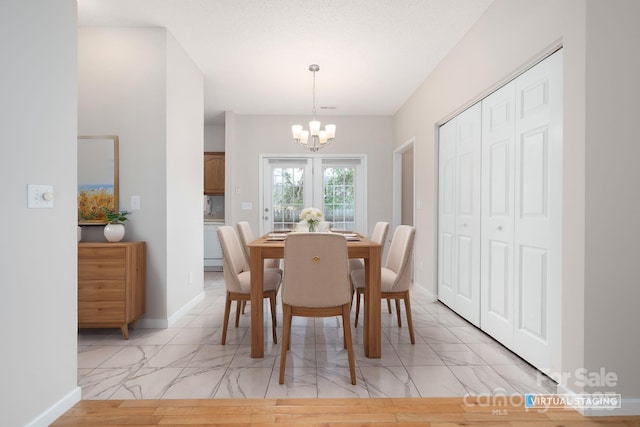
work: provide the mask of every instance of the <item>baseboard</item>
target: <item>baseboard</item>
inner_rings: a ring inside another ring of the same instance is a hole
[[[205,295],[204,291],[202,291],[183,306],[167,319],[159,319],[143,318],[136,321],[136,327],[151,329],[166,329],[176,324],[178,320],[192,308],[204,299]]]
[[[640,415],[640,398],[629,398],[621,397],[621,408],[605,409],[595,409],[573,408],[578,412],[584,416],[591,417],[625,416],[635,416]],[[575,392],[563,385],[558,384],[557,389],[557,394],[563,394],[578,395]]]
[[[46,427],[51,424],[81,400],[81,388],[76,386],[73,390],[26,425],[28,427]]]
[[[202,291],[188,302],[172,315],[168,318],[168,326],[170,327],[176,324],[178,320],[184,316],[188,312],[205,298],[205,293],[206,292]]]
[[[433,303],[437,301],[438,299],[437,294],[434,293],[426,289],[425,287],[414,281],[414,285],[422,292],[425,294],[429,302]]]

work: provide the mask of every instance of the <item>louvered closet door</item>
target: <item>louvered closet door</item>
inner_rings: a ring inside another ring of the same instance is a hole
[[[514,342],[513,350],[544,372],[559,371],[561,305],[562,181],[562,51],[559,51],[531,69],[515,80],[516,101],[515,150],[516,173],[515,178],[514,268],[515,294],[514,317],[515,321]]]
[[[481,272],[481,328],[509,348],[513,347],[514,338],[514,297],[513,274],[514,239],[514,187],[515,89],[515,84],[511,82],[486,98],[482,102],[482,181]]]
[[[439,219],[439,299],[475,325],[480,325],[480,165],[481,143],[481,105],[478,103],[463,112],[440,128],[440,168],[439,172],[440,192]]]

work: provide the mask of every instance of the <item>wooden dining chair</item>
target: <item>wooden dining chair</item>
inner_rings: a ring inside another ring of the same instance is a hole
[[[235,229],[230,226],[221,226],[217,231],[223,255],[223,271],[226,290],[226,298],[222,339],[221,344],[225,345],[231,305],[232,301],[237,301],[235,326],[238,327],[241,307],[241,302],[250,300],[251,277],[240,240]],[[278,269],[271,268],[264,271],[263,282],[263,298],[269,298],[271,309],[273,336],[273,342],[277,344],[276,323],[276,298],[282,279],[282,272]]]
[[[281,355],[279,383],[283,385],[286,366],[286,357],[290,342],[292,316],[317,317],[341,316],[344,334],[344,346],[347,350],[352,385],[356,385],[355,363],[349,315],[352,296],[348,270],[348,257],[347,240],[341,234],[319,233],[292,233],[286,237],[284,258],[286,266],[282,288],[283,320],[284,324]]]
[[[380,253],[383,253],[389,228],[389,222],[377,222],[374,227],[370,240],[381,245]],[[358,322],[360,307],[360,298],[363,293],[364,289],[353,287],[356,298],[356,303],[355,326],[356,328],[358,326]],[[364,269],[364,263],[362,259],[353,258],[349,260],[350,273],[356,270]],[[387,299],[387,305],[389,313],[391,313],[391,306],[390,299]]]
[[[409,289],[412,277],[412,259],[415,230],[414,226],[400,225],[395,230],[391,242],[390,248],[384,266],[381,270],[381,298],[394,299],[396,303],[398,326],[401,327],[401,322],[400,299],[404,300],[407,319],[411,343],[415,345],[415,341],[411,311]],[[364,269],[354,270],[351,274],[351,280],[357,294],[364,293],[365,283],[365,273]]]

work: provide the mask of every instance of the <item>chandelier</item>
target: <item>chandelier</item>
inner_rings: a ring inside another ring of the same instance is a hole
[[[327,124],[324,130],[320,129],[321,123],[316,118],[315,91],[315,73],[320,69],[318,64],[313,64],[309,66],[309,71],[313,72],[313,107],[312,111],[313,115],[313,120],[309,122],[309,130],[303,130],[303,125],[293,125],[292,128],[293,139],[303,147],[315,152],[326,146],[335,138],[336,128],[336,124]]]

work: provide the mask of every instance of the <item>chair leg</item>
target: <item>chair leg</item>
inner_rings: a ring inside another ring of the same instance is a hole
[[[245,314],[246,302],[247,301],[242,301],[242,309],[241,314],[243,315]]]
[[[355,361],[351,331],[349,317],[349,313],[350,309],[349,304],[345,304],[342,309],[343,327],[346,344],[347,351],[350,370],[351,384],[356,386]]]
[[[282,343],[279,380],[279,384],[283,384],[284,380],[286,365],[286,361],[287,351],[289,347],[290,336],[291,322],[291,307],[288,305],[283,303],[283,332]]]
[[[408,326],[410,335],[410,339],[412,344],[415,344],[415,339],[413,326],[411,310],[410,297],[409,291],[405,292],[404,300]]]
[[[236,329],[239,325],[239,322],[241,309],[241,305],[242,301],[241,300],[237,300],[236,313],[235,325]]]
[[[228,291],[226,294],[225,310],[224,315],[223,327],[221,344],[225,346],[226,340],[227,330],[230,312],[231,304],[231,299],[230,294]]]
[[[396,310],[397,314],[398,327],[401,327],[401,314],[400,303],[399,299],[395,299]]]
[[[271,309],[272,322],[273,340],[274,344],[277,344],[276,321],[276,297],[275,292],[271,292],[269,296],[270,303]]]
[[[359,326],[358,325],[359,316],[360,306],[360,299],[361,293],[359,289],[356,289],[356,304],[355,323],[355,327]]]
[[[392,313],[391,306],[391,302],[389,298],[387,298],[388,313],[390,314]]]

